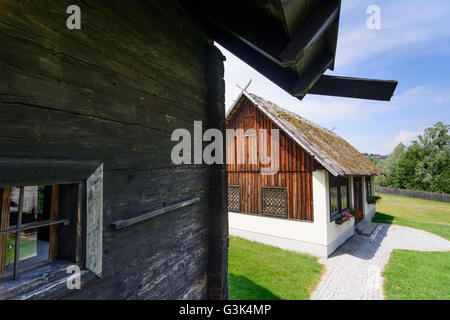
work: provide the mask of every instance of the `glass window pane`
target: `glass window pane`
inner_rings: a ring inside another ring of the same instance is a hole
[[[23,214],[22,217],[22,224],[28,223],[36,221],[38,217],[39,203],[39,197],[38,186],[29,186],[24,188]],[[17,224],[19,205],[20,191],[20,187],[11,187],[11,193],[10,216],[9,222],[10,227],[15,227]]]
[[[49,257],[49,242],[39,238],[39,230],[37,229],[30,230],[21,232],[20,239],[20,257],[19,270],[22,271],[36,266],[44,262],[48,261]]]
[[[333,213],[338,211],[337,193],[337,187],[332,187],[334,188],[330,188],[330,212]]]
[[[346,209],[348,208],[347,199],[347,186],[341,186],[341,207],[342,209]]]
[[[24,188],[24,198],[23,211],[22,224],[33,222],[37,220],[38,198],[38,186],[29,186]]]

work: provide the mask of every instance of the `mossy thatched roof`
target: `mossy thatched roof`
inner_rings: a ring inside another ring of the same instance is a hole
[[[244,91],[227,114],[227,121],[232,117],[247,98],[260,110],[268,116],[282,130],[308,152],[322,165],[331,172],[335,176],[375,175],[382,175],[385,173],[345,140],[337,135],[333,132],[314,123],[294,113],[279,107],[273,103],[253,94]]]

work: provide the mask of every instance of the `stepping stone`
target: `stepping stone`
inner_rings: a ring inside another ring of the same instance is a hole
[[[356,225],[356,230],[359,235],[366,237],[370,237],[374,232],[377,228],[378,224],[373,222],[365,221],[364,221]]]

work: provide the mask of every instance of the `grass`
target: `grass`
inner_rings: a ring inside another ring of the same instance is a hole
[[[426,200],[406,197],[386,194],[381,194],[382,199],[377,205],[377,213],[373,220],[375,222],[401,225],[423,230],[440,236],[450,241],[450,203]]]
[[[20,253],[19,255],[21,260],[26,257],[36,254],[37,250],[37,241],[33,240],[21,239],[20,242]],[[7,262],[7,265],[15,261],[14,260],[15,242],[15,238],[11,236],[8,240]]]
[[[404,250],[394,250],[382,274],[385,279],[384,286],[386,299],[391,300],[450,300],[450,252],[424,252]],[[377,205],[377,213],[373,220],[376,222],[401,225],[423,230],[450,240],[450,203],[426,200],[386,194],[381,194],[382,200]]]
[[[233,300],[241,299],[246,300],[276,300],[280,299],[299,300],[309,299],[311,293],[319,282],[324,267],[319,263],[315,257],[305,254],[301,254],[254,242],[235,237],[230,237],[229,258],[229,298]]]
[[[385,279],[384,287],[386,299],[393,300],[450,300],[450,252],[421,252],[405,250],[394,250],[389,261],[382,274]]]

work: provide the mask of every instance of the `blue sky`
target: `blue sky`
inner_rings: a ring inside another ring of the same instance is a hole
[[[400,83],[391,102],[382,102],[343,98],[308,95],[302,102],[291,96],[223,48],[219,46],[225,56],[226,105],[227,111],[241,90],[235,84],[245,86],[251,78],[252,82],[248,90],[300,115],[336,132],[360,151],[387,154],[400,142],[408,144],[428,127],[432,126],[439,121],[450,123],[450,0],[342,0],[342,7],[335,70],[326,74],[396,80]],[[369,30],[365,24],[369,16],[366,12],[369,5],[378,5],[381,10],[381,30]]]

